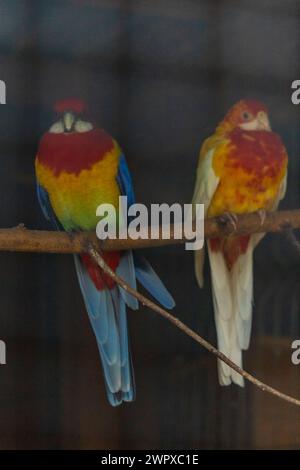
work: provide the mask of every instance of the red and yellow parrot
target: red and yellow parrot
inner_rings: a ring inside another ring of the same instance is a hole
[[[111,204],[118,210],[122,210],[119,206],[119,195],[127,196],[129,206],[135,202],[131,178],[124,155],[115,140],[92,122],[84,118],[87,111],[85,103],[76,99],[69,99],[56,104],[57,119],[40,141],[35,165],[37,182],[37,193],[40,204],[46,218],[51,221],[55,229],[73,232],[95,229],[99,219],[96,215],[96,209],[101,204]],[[81,290],[91,324],[95,334],[102,363],[109,402],[114,406],[134,399],[135,391],[127,328],[126,305],[135,310],[138,306],[138,301],[114,283],[94,262],[87,254],[75,255],[75,264]],[[135,289],[137,279],[165,308],[173,308],[174,300],[146,260],[131,251],[125,252],[109,252],[104,255],[106,263]]]
[[[286,150],[279,136],[272,132],[266,107],[260,101],[242,100],[233,106],[216,129],[214,134],[204,141],[200,153],[193,199],[193,204],[200,203],[204,204],[207,218],[226,214],[232,220],[235,214],[242,214],[257,211],[275,210],[285,193],[286,187],[288,157]],[[214,312],[219,350],[242,368],[242,350],[248,349],[251,331],[253,291],[253,251],[263,234],[221,237],[208,240],[207,247],[210,261]],[[243,378],[223,362],[218,361],[219,383],[226,386],[232,382],[244,386]],[[203,286],[204,249],[195,252],[195,269],[198,285]]]

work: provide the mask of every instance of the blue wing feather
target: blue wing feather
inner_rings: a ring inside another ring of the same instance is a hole
[[[175,301],[151,266],[144,258],[134,253],[134,260],[135,276],[148,292],[160,303],[166,308],[171,309],[175,306]],[[117,178],[120,190],[122,195],[126,195],[128,199],[128,205],[135,204],[135,198],[132,181],[125,157],[123,154],[120,159]],[[132,273],[128,273],[132,278]]]
[[[173,298],[147,260],[142,256],[134,252],[134,259],[136,278],[151,295],[163,306],[168,309],[173,309],[175,306],[175,302]]]
[[[135,203],[135,196],[133,188],[133,185],[131,177],[126,160],[125,156],[121,155],[119,163],[117,178],[117,180],[120,190],[121,194],[127,196],[128,200],[128,204],[129,206]]]
[[[48,193],[38,182],[36,186],[38,200],[45,218],[50,222],[56,230],[63,230],[63,228],[56,217],[51,205]]]

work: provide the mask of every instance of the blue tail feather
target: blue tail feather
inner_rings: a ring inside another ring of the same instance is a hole
[[[114,407],[125,401],[132,401],[135,395],[132,363],[129,349],[126,310],[125,302],[118,286],[101,291],[97,290],[89,276],[79,256],[75,254],[75,264],[81,289],[87,309],[90,320],[96,337],[104,373],[106,390],[109,401]]]
[[[143,257],[135,253],[134,254],[134,261],[136,277],[137,279],[150,294],[163,306],[168,309],[174,308],[175,302],[172,296],[166,288],[147,260]]]
[[[107,395],[110,403],[115,407],[125,401],[133,401],[135,396],[135,384],[129,344],[126,310],[126,305],[134,309],[138,309],[138,301],[123,289],[116,285],[111,289],[107,289],[100,291],[96,288],[79,256],[75,255],[75,264],[80,286],[92,327],[95,334],[103,368]],[[175,305],[174,300],[148,262],[143,258],[134,255],[130,252],[123,253],[116,273],[123,278],[130,286],[136,289],[136,278],[165,308],[171,308]]]
[[[117,274],[129,284],[132,288],[136,290],[136,276],[133,255],[132,251],[127,252],[123,253],[117,270]],[[121,294],[127,306],[134,310],[138,310],[138,302],[136,298],[131,295],[126,291],[124,289],[120,289]]]

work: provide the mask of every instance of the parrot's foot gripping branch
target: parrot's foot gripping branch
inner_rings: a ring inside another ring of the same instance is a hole
[[[225,226],[228,224],[230,224],[235,232],[237,229],[237,225],[238,219],[236,213],[226,212],[225,213],[218,217],[221,224]]]

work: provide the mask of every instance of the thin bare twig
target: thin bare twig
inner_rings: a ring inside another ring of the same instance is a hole
[[[131,287],[110,268],[99,253],[95,245],[91,242],[88,242],[86,250],[103,271],[108,275],[123,289],[128,292],[140,302],[173,324],[182,331],[234,370],[261,390],[279,398],[291,404],[300,406],[300,400],[285,394],[259,380],[244,370],[234,363],[226,356],[211,344],[174,316],[164,309]]]

